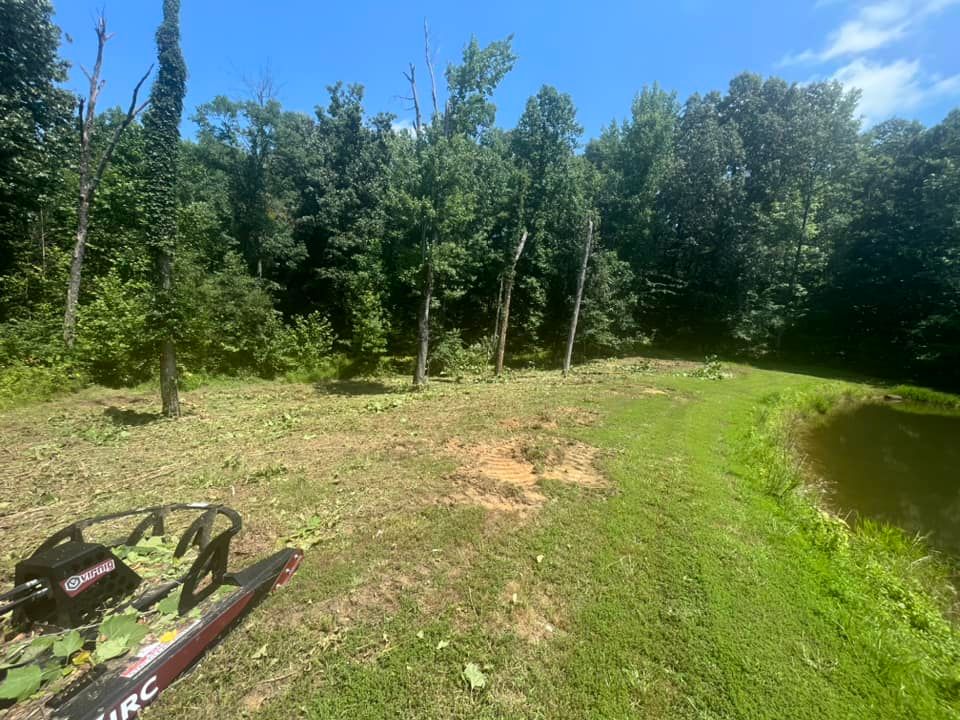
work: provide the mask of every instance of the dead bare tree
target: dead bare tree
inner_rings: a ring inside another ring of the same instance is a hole
[[[414,386],[419,389],[426,387],[430,336],[430,314],[435,282],[434,251],[440,240],[438,230],[435,223],[431,227],[424,217],[421,221],[421,297],[417,320],[417,355],[413,380]],[[432,122],[433,126],[441,116],[434,68],[430,50],[428,24],[424,20],[424,55],[431,82],[431,90],[433,109]],[[411,98],[414,104],[418,142],[418,153],[422,152],[424,138],[422,117],[415,77],[415,67],[412,62],[409,67],[409,73],[404,73],[411,87]],[[437,186],[434,182],[431,200],[434,209],[438,206]]]
[[[99,14],[95,27],[98,43],[97,55],[92,73],[80,66],[89,81],[89,94],[86,100],[81,98],[78,109],[80,132],[78,222],[68,284],[63,331],[63,339],[68,348],[73,348],[76,334],[76,320],[83,263],[86,249],[91,207],[97,190],[121,136],[148,103],[137,104],[140,90],[152,71],[152,64],[134,88],[131,101],[126,115],[114,131],[113,136],[94,167],[92,144],[95,129],[96,105],[105,82],[101,77],[105,45],[114,35],[107,33],[107,23],[104,14]]]
[[[594,224],[592,218],[588,223],[588,228],[577,286],[571,322],[563,365],[563,375],[566,376],[570,370],[573,349],[581,305],[587,270],[593,239]]]
[[[440,113],[435,72],[432,58],[430,50],[429,35],[429,30],[426,18],[424,21],[424,41],[425,59],[431,81],[431,86],[432,100],[434,112],[434,119],[440,117]]]
[[[524,230],[521,237],[514,250],[511,263],[502,281],[503,285],[501,309],[501,316],[499,324],[499,332],[496,361],[495,373],[497,377],[501,376],[503,369],[511,302],[512,291],[516,275],[516,268],[528,238],[528,232]]]
[[[415,112],[415,130],[418,137],[420,137],[422,128],[422,117],[420,104],[417,91],[416,80],[415,65],[412,61],[409,65],[409,73],[404,72],[403,75],[410,85],[412,94],[408,99],[413,102],[413,108]]]
[[[427,358],[429,347],[429,326],[434,280],[434,272],[432,258],[432,249],[429,237],[429,229],[425,218],[420,219],[421,271],[421,302],[418,309],[417,324],[417,355],[413,380],[414,386],[419,389],[425,387],[427,380]],[[409,65],[409,72],[403,73],[410,86],[411,94],[410,99],[413,103],[415,114],[415,129],[417,137],[418,154],[422,151],[423,129],[422,114],[416,80],[415,65],[412,61]]]

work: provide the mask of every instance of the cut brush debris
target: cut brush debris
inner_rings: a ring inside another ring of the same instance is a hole
[[[225,506],[200,503],[169,505],[106,515],[76,522],[55,533],[16,566],[16,587],[0,596],[0,618],[3,640],[0,650],[0,716],[6,720],[131,720],[275,589],[288,583],[304,556],[300,549],[284,549],[239,572],[227,571],[230,542],[243,526],[239,514]],[[96,541],[89,536],[126,527],[112,540]]]

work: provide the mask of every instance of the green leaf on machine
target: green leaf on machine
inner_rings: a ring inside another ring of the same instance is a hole
[[[165,542],[163,536],[150,536],[150,537],[143,539],[137,543],[135,547],[139,550],[146,552],[154,551],[158,549],[165,549]]]
[[[149,632],[149,628],[137,622],[137,616],[130,614],[112,615],[102,622],[98,632],[109,641],[122,641],[127,649],[139,644]]]
[[[120,656],[124,654],[130,650],[130,645],[127,638],[120,638],[107,640],[99,644],[94,652],[93,658],[95,663],[98,664]]]
[[[0,700],[20,700],[30,696],[39,689],[43,681],[41,668],[35,665],[30,665],[25,667],[13,668],[7,671],[6,679],[0,685]]]
[[[62,675],[62,668],[57,662],[52,664],[48,665],[41,670],[41,683],[44,684],[60,678]]]
[[[52,646],[52,650],[55,657],[62,658],[68,658],[83,647],[83,638],[77,630],[72,630],[60,639],[54,642]]]
[[[181,590],[179,589],[170,594],[162,600],[157,603],[155,607],[157,611],[163,615],[168,616],[176,615],[178,611],[178,608],[181,595]]]
[[[44,652],[52,647],[56,639],[54,635],[41,635],[32,639],[17,659],[17,664],[22,664],[30,662],[37,658]]]

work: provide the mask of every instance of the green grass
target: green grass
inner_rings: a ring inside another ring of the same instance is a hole
[[[77,510],[81,495],[56,468],[81,468],[97,490],[112,488],[111,505],[132,504],[145,490],[169,500],[202,497],[229,501],[245,513],[252,550],[263,552],[292,535],[315,544],[292,585],[262,606],[204,661],[199,671],[166,693],[147,717],[368,718],[960,718],[960,638],[945,616],[952,599],[945,568],[920,545],[889,527],[865,523],[855,532],[815,508],[815,496],[803,491],[794,443],[799,425],[825,417],[837,404],[877,396],[877,388],[733,366],[733,377],[715,381],[693,377],[694,364],[630,360],[584,366],[565,382],[554,372],[517,372],[505,383],[436,383],[424,393],[407,393],[404,379],[306,385],[256,382],[210,386],[187,395],[191,414],[179,423],[151,422],[112,433],[100,414],[117,403],[146,409],[150,395],[112,396],[101,390],[0,416],[14,470],[44,490],[53,516]],[[606,490],[544,480],[538,488],[548,502],[522,516],[446,501],[464,480],[451,442],[490,447],[519,437],[531,467],[549,462],[551,443],[574,440],[597,448]],[[12,485],[0,497],[14,513],[31,513],[32,501]],[[462,673],[471,662],[487,677],[484,690],[470,690]],[[35,513],[13,528],[10,547],[24,547]],[[177,471],[146,483],[135,480],[163,470],[176,452]]]
[[[891,389],[891,393],[899,396],[905,399],[934,406],[955,410],[960,410],[960,396],[936,391],[926,388],[907,385],[900,385]]]

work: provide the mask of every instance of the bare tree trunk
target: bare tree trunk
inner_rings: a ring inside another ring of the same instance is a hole
[[[511,264],[505,277],[503,289],[502,317],[500,321],[495,373],[497,377],[501,376],[503,370],[512,292],[516,274],[516,267],[523,251],[529,234],[525,229],[515,249]]]
[[[499,338],[500,331],[499,330],[502,312],[503,303],[504,281],[504,275],[501,273],[499,280],[499,286],[494,323],[494,327],[492,336],[495,340]]]
[[[46,241],[45,234],[44,211],[42,206],[39,213],[40,229],[41,259],[41,278],[45,281],[46,265]]]
[[[424,277],[421,302],[418,314],[418,341],[416,367],[413,380],[415,388],[420,389],[425,388],[427,381],[427,368],[430,334],[430,310],[434,285],[434,271],[432,259],[429,255],[425,258]]]
[[[83,263],[86,249],[90,212],[96,191],[122,134],[147,104],[137,105],[139,91],[152,70],[152,65],[134,88],[131,103],[124,119],[117,127],[112,138],[96,168],[92,168],[92,143],[97,101],[105,81],[101,80],[104,49],[111,36],[107,31],[106,18],[102,14],[98,17],[95,29],[98,40],[98,50],[92,73],[82,69],[90,84],[89,94],[84,112],[85,103],[82,99],[79,106],[80,141],[78,222],[68,284],[63,331],[63,338],[68,349],[73,347],[76,334],[76,320]]]
[[[413,108],[415,112],[415,131],[418,138],[421,136],[422,128],[422,116],[416,83],[415,70],[415,65],[411,62],[409,65],[409,72],[402,73],[410,85],[412,94],[408,99],[413,102]]]
[[[80,191],[80,200],[78,210],[78,225],[69,276],[63,330],[63,339],[65,344],[69,349],[74,346],[76,331],[76,321],[82,270],[86,247],[88,229],[90,200],[85,188]]]
[[[431,80],[431,89],[432,101],[434,112],[434,119],[440,117],[439,105],[437,87],[435,73],[432,59],[430,51],[429,36],[429,31],[426,19],[424,21],[424,38],[425,60]]]
[[[161,388],[162,410],[163,414],[170,418],[179,418],[181,414],[178,391],[178,376],[174,343],[172,337],[168,336],[162,339],[160,379]],[[164,297],[168,300],[172,290],[173,268],[173,254],[169,248],[164,248],[161,252],[160,262],[161,284]]]
[[[579,316],[592,242],[594,225],[591,219],[588,225],[588,232],[585,244],[581,267],[578,279],[576,294],[563,367],[563,375],[566,376],[570,370],[573,349]]]

